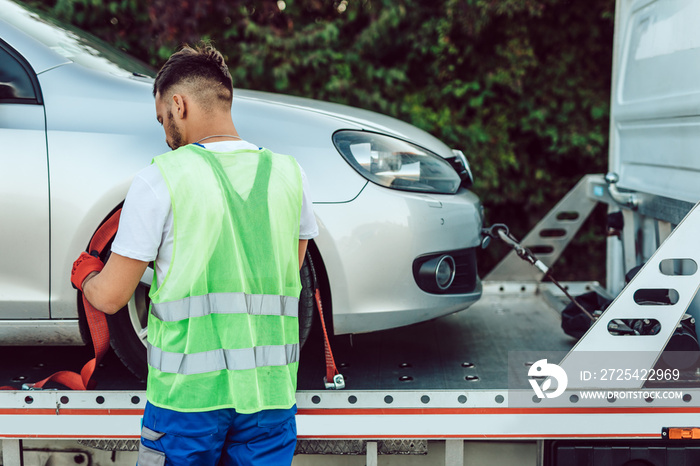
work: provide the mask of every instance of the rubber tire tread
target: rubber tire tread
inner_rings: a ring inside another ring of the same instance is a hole
[[[300,274],[302,289],[300,296],[298,313],[299,327],[299,340],[300,348],[303,348],[304,344],[308,341],[313,325],[315,310],[315,290],[313,276],[308,260],[305,259],[300,270]]]
[[[127,305],[115,314],[107,316],[107,322],[110,333],[110,340],[111,346],[115,353],[126,367],[142,382],[146,381],[148,371],[147,364],[147,356],[146,349],[134,332],[128,312]]]

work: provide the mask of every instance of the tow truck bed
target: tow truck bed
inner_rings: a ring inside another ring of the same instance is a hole
[[[444,440],[437,451],[444,451],[444,459],[432,460],[425,464],[463,464],[464,448],[475,448],[478,443],[464,446],[463,440],[501,440],[512,447],[523,440],[542,455],[543,439],[562,440],[627,439],[628,443],[660,439],[662,426],[694,425],[700,410],[700,396],[697,389],[683,389],[689,398],[682,408],[673,400],[614,402],[603,408],[597,400],[546,399],[518,407],[512,406],[508,375],[509,357],[519,356],[518,367],[533,362],[527,352],[563,354],[575,343],[561,331],[559,311],[566,302],[546,284],[486,283],[483,299],[469,310],[410,327],[354,337],[351,346],[349,338],[336,338],[334,348],[336,359],[346,377],[346,390],[328,391],[322,388],[324,363],[321,344],[306,346],[302,355],[297,403],[298,453],[367,454],[367,464],[376,464],[376,453],[428,454],[428,440]],[[6,465],[18,464],[19,455],[62,455],[89,447],[126,453],[136,447],[145,400],[144,385],[123,368],[114,355],[108,355],[98,376],[99,390],[84,392],[57,390],[27,391],[0,391],[0,437]],[[44,348],[0,347],[2,384],[20,385],[24,381],[37,380],[58,369],[77,369],[90,356],[87,348]],[[595,284],[569,284],[571,294],[581,294]],[[133,464],[133,456],[117,455],[129,459],[122,464]],[[306,465],[303,455],[294,462]]]
[[[536,290],[536,284],[510,284],[487,284],[483,299],[468,310],[409,327],[359,335],[336,337],[332,342],[336,362],[346,381],[346,392],[358,390],[460,390],[506,389],[508,385],[508,353],[515,351],[569,351],[575,341],[562,332],[559,314]],[[91,356],[89,347],[1,347],[0,385],[21,387],[22,383],[37,381],[59,370],[79,370]],[[109,352],[96,372],[97,390],[143,391],[146,387],[122,365],[113,352]],[[299,391],[322,390],[325,372],[323,347],[320,339],[314,339],[302,350],[298,387]]]

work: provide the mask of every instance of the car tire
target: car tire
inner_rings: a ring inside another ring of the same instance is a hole
[[[307,251],[307,258],[305,258],[300,271],[300,276],[302,288],[299,301],[298,317],[299,323],[299,341],[301,349],[309,339],[313,325],[315,310],[315,288],[312,267],[312,262],[308,260],[309,253]]]
[[[145,381],[147,377],[147,361],[146,344],[148,313],[150,302],[148,295],[150,288],[150,281],[153,276],[153,268],[151,263],[126,306],[116,313],[107,316],[111,345],[118,357],[129,370],[141,381]]]
[[[127,368],[141,381],[145,381],[147,377],[147,363],[146,346],[148,311],[150,300],[148,296],[153,275],[152,263],[150,264],[131,298],[126,306],[117,313],[106,316],[110,334],[111,345],[117,355]],[[314,303],[314,295],[315,291],[311,261],[305,260],[300,271],[302,289],[299,302],[299,336],[301,348],[309,338],[313,324],[315,308]]]

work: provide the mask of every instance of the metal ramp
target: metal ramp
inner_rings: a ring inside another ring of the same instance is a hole
[[[551,267],[560,256],[566,247],[573,238],[599,201],[600,194],[593,191],[598,187],[605,184],[602,175],[587,175],[582,178],[548,213],[521,241],[521,245],[531,250],[547,267]],[[484,281],[498,282],[513,281],[521,282],[526,281],[540,282],[545,274],[519,258],[515,252],[511,251],[484,279]]]
[[[700,248],[695,247],[700,229],[700,209],[696,205],[662,244],[636,275],[560,364],[568,374],[576,374],[591,367],[590,352],[605,353],[605,367],[620,369],[647,370],[653,368],[700,287],[700,274],[697,269],[700,262]],[[661,327],[655,335],[614,335],[608,329],[617,319],[657,320]],[[623,380],[606,381],[606,387],[632,389],[641,388],[646,380],[622,377]],[[645,295],[662,292],[668,295],[670,304],[660,304],[647,301]],[[593,382],[585,383],[580,380],[570,381],[569,387],[590,387]]]
[[[700,228],[700,209],[695,205],[672,232],[667,216],[654,207],[659,203],[658,197],[633,193],[619,193],[615,185],[615,179],[598,175],[589,175],[582,178],[577,184],[524,238],[521,245],[529,249],[549,268],[553,265],[598,202],[620,207],[625,217],[625,242],[630,244],[623,253],[627,269],[636,265],[640,260],[634,250],[642,247],[637,244],[637,222],[634,217],[640,215],[651,220],[656,219],[656,239],[663,242],[654,253],[648,252],[646,264],[559,364],[569,376],[568,389],[592,388],[633,390],[645,386],[645,378],[634,375],[634,371],[647,373],[655,366],[700,287],[700,274],[697,269],[700,262],[700,249],[693,247]],[[517,282],[540,282],[545,274],[511,251],[484,280],[488,284],[493,285]],[[620,320],[655,321],[661,326],[656,334],[620,334],[615,327]],[[601,380],[600,376],[581,381],[581,371],[587,371],[591,374],[604,367],[606,372],[611,369],[622,370],[622,380]],[[661,304],[648,298],[651,294],[668,296],[668,304]],[[626,368],[632,374],[629,379],[624,374]],[[645,247],[651,245],[647,239]]]

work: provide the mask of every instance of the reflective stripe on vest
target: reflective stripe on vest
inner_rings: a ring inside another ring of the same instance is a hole
[[[217,350],[188,354],[166,352],[149,344],[148,351],[149,365],[162,372],[186,375],[199,374],[224,370],[245,370],[271,366],[283,366],[299,361],[299,344],[293,344],[270,346],[260,346],[249,348],[237,349]]]
[[[294,297],[274,295],[251,295],[239,292],[237,293],[213,293],[201,296],[194,296],[175,301],[158,303],[153,303],[152,310],[153,315],[162,321],[171,322],[213,314],[234,314],[247,313],[251,315],[275,315],[297,317],[299,299]]]

